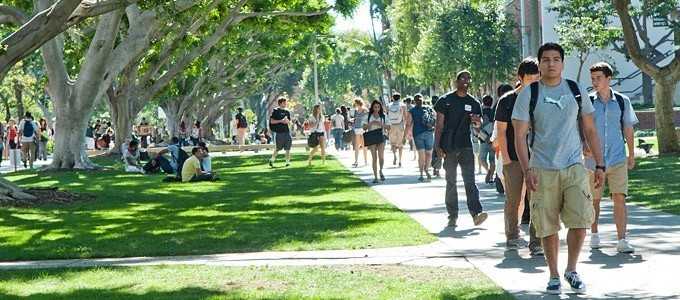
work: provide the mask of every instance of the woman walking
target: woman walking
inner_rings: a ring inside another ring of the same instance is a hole
[[[40,134],[38,148],[38,152],[37,159],[46,161],[47,159],[47,146],[49,139],[50,135],[50,131],[49,131],[46,119],[42,118],[39,120]]]
[[[368,118],[368,111],[365,107],[363,99],[357,98],[354,102],[355,108],[352,121],[353,122],[354,138],[354,143],[355,161],[352,167],[358,167],[358,162],[359,154],[360,150],[363,151],[364,165],[367,165],[367,151],[364,145],[363,132],[364,134],[364,126],[366,125]]]
[[[326,146],[325,127],[325,119],[321,111],[321,106],[318,104],[313,107],[312,114],[308,122],[310,129],[310,140],[315,141],[315,145],[310,145],[311,149],[308,160],[308,165],[311,166],[313,157],[320,148],[322,163],[325,164],[325,150]]]
[[[382,104],[375,99],[371,104],[367,120],[367,124],[364,126],[367,134],[374,134],[379,142],[374,144],[370,144],[368,147],[371,152],[372,160],[372,167],[374,175],[374,179],[373,183],[378,183],[386,180],[383,174],[385,142],[384,139],[385,130],[388,126],[385,121],[385,115]],[[374,140],[369,142],[375,142]]]

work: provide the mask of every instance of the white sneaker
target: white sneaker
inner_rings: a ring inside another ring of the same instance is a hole
[[[591,234],[590,245],[591,249],[597,249],[601,248],[601,245],[599,235],[598,233],[593,233]]]
[[[634,248],[630,245],[626,239],[625,238],[620,240],[619,239],[617,246],[617,251],[620,253],[632,253],[634,252]]]

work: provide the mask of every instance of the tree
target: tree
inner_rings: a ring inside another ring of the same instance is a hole
[[[0,82],[12,66],[31,54],[40,47],[66,30],[70,27],[80,23],[86,19],[104,14],[127,6],[138,1],[136,0],[105,0],[101,1],[65,0],[59,0],[48,6],[44,5],[33,17],[29,18],[27,13],[20,8],[30,6],[24,1],[18,0],[14,1],[10,0],[8,5],[0,5],[0,24],[12,24],[20,28],[0,41]]]
[[[593,50],[605,48],[621,35],[620,29],[613,27],[608,27],[599,20],[588,17],[572,17],[574,18],[562,19],[559,25],[555,28],[559,36],[560,44],[564,47],[567,54],[576,54],[579,61],[577,76],[577,80],[580,81],[584,65]]]
[[[630,0],[613,0],[612,2],[620,19],[624,35],[625,45],[632,60],[642,71],[652,77],[656,83],[655,89],[656,111],[656,120],[657,134],[660,153],[676,153],[680,152],[680,144],[675,130],[673,106],[673,99],[676,87],[680,79],[680,50],[676,50],[675,56],[673,60],[664,66],[659,66],[648,59],[641,51],[639,36],[641,33],[636,30],[631,14],[631,5]],[[644,13],[665,16],[670,15],[672,12],[677,14],[677,1],[665,1],[647,9]],[[672,31],[677,38],[680,34],[680,25],[674,22],[670,25]]]
[[[419,72],[419,78],[429,80],[435,80],[443,86],[449,86],[458,71],[462,69],[467,69],[471,71],[475,79],[474,85],[484,87],[488,90],[493,90],[496,82],[510,77],[515,66],[518,56],[517,40],[513,33],[514,28],[505,16],[500,13],[502,7],[495,2],[476,5],[467,3],[448,6],[435,18],[431,28],[421,40],[415,55]]]

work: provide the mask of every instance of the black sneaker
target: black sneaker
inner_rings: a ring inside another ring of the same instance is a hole
[[[546,293],[549,294],[553,295],[557,295],[561,294],[561,284],[560,279],[561,278],[557,277],[556,278],[552,278],[550,279],[546,288]]]
[[[580,276],[574,271],[570,271],[572,272],[565,272],[564,277],[566,281],[570,284],[572,290],[577,293],[581,294],[586,292],[586,286],[580,278]]]

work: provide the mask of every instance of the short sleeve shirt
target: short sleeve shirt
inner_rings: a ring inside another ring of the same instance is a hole
[[[290,120],[291,120],[291,116],[289,111],[286,109],[282,108],[278,108],[274,109],[271,116],[271,119],[276,120],[282,120],[286,118],[286,117]],[[271,125],[272,130],[277,133],[282,133],[289,132],[290,130],[287,124],[279,123],[279,124],[275,124]]]
[[[424,132],[429,131],[431,131],[424,125],[423,118],[425,113],[425,109],[432,109],[428,107],[419,107],[415,106],[408,112],[411,114],[412,124],[413,124],[412,129],[412,133],[414,137],[415,137]]]
[[[23,132],[22,133],[20,137],[20,142],[25,143],[35,142],[34,138],[37,134],[38,128],[37,124],[35,122],[28,120],[24,119],[20,121],[18,128],[23,131],[26,122],[30,122],[33,128],[34,134],[33,136],[29,137],[24,136]]]
[[[512,161],[518,161],[515,145],[514,140],[515,142],[514,128],[512,125],[512,116],[513,110],[517,97],[517,93],[513,92],[507,94],[499,99],[497,106],[495,117],[495,121],[503,122],[507,123],[506,136],[507,145],[507,149],[509,156]]]
[[[601,99],[597,93],[591,94],[592,103],[595,109],[594,116],[594,120],[600,141],[600,147],[602,151],[606,167],[616,166],[626,161],[626,156],[623,132],[621,126],[620,118],[622,113],[616,98],[612,90],[611,99],[605,102]],[[638,121],[629,98],[621,94],[617,94],[622,98],[624,110],[623,115],[623,127],[632,128]]]
[[[182,182],[186,182],[190,181],[193,176],[201,174],[201,163],[199,159],[195,156],[193,155],[185,161],[182,167],[181,175],[182,181]]]
[[[469,95],[462,97],[458,96],[455,92],[450,92],[438,100],[434,108],[436,112],[444,115],[444,126],[441,138],[442,147],[446,150],[450,151],[459,149],[472,148],[471,133],[470,127],[471,123],[470,114],[474,114],[481,115],[481,105],[476,99]]]
[[[567,82],[563,79],[558,86],[548,86],[540,82],[537,101],[534,113],[535,127],[534,140],[530,162],[530,166],[550,170],[561,170],[576,164],[583,163],[582,155],[583,155],[578,123],[577,119],[578,107],[576,100],[569,87]],[[517,98],[512,115],[513,120],[530,122],[529,110],[531,94],[531,88],[527,87],[521,91]],[[589,93],[579,84],[579,89],[582,96],[581,114],[585,116],[594,113],[592,102],[587,99]]]

